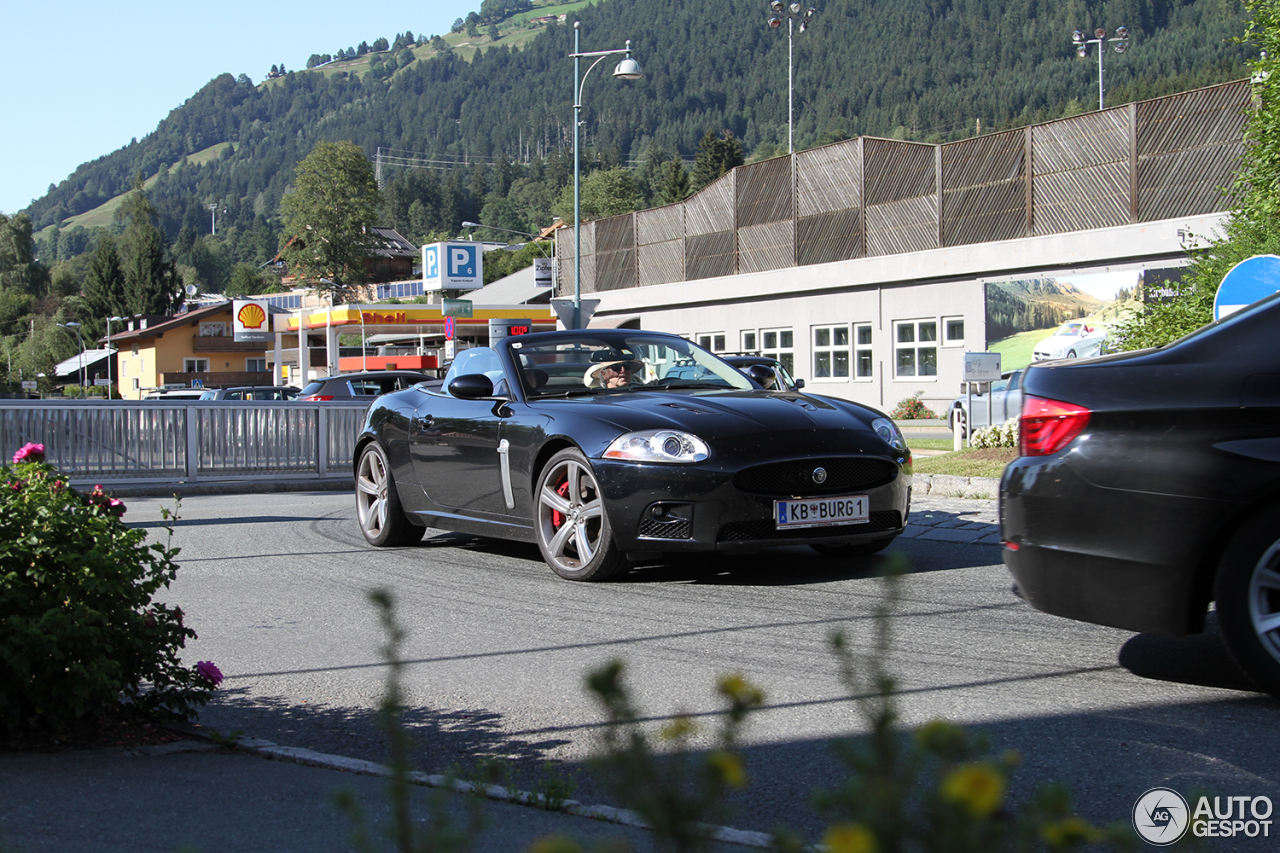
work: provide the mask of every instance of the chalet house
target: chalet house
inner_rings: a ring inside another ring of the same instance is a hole
[[[419,249],[394,229],[389,227],[374,226],[370,230],[376,238],[375,243],[364,262],[367,283],[381,283],[408,279],[413,277],[415,264],[419,259]],[[279,252],[271,261],[271,265],[282,274],[282,284],[287,287],[292,285],[296,279],[288,273],[283,257]],[[289,240],[288,246],[302,241],[302,235],[296,235]]]
[[[262,343],[238,343],[234,340],[232,318],[233,302],[228,301],[195,308],[175,316],[140,315],[128,320],[125,330],[112,334],[109,342],[117,351],[117,383],[122,399],[141,399],[146,391],[167,386],[196,387],[219,387],[273,384],[273,373],[268,369],[267,352]]]

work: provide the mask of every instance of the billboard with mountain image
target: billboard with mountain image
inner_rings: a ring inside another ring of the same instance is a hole
[[[1047,276],[987,282],[985,290],[986,342],[988,351],[1001,353],[1002,369],[1006,371],[1025,367],[1034,361],[1055,358],[1089,357],[1105,350],[1106,335],[1110,328],[1136,307],[1142,278],[1140,270],[1123,272],[1051,277]]]

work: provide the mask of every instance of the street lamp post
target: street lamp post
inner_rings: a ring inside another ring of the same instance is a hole
[[[114,359],[111,340],[111,324],[114,322],[123,322],[124,318],[117,316],[113,316],[106,319],[107,331],[107,359],[108,381],[107,389],[106,393],[107,399],[111,399],[113,383],[112,372],[112,362]]]
[[[483,228],[526,236],[532,238],[535,246],[541,251],[544,256],[550,258],[541,246],[537,236],[531,233],[502,228],[469,221],[464,221],[460,225],[465,228]]]
[[[616,78],[627,80],[640,79],[644,75],[638,62],[631,57],[631,40],[627,40],[625,49],[587,52],[580,51],[581,21],[574,21],[574,51],[570,56],[574,61],[574,102],[573,106],[574,130],[574,275],[573,325],[575,329],[581,328],[581,213],[580,209],[581,177],[580,150],[582,95],[586,77],[606,56],[625,54],[625,58],[619,62],[613,73]],[[582,59],[596,57],[585,73],[581,73],[580,66]]]
[[[81,332],[80,333],[81,324],[77,322],[72,321],[64,324],[59,323],[58,326],[74,331],[76,337],[79,350],[79,366],[81,393],[83,396],[84,392],[85,382],[84,378],[85,374],[84,353]]]
[[[1115,43],[1115,52],[1122,53],[1127,49],[1130,33],[1127,27],[1122,26],[1117,29],[1116,37],[1108,38],[1106,28],[1097,28],[1094,32],[1095,39],[1086,39],[1086,34],[1081,30],[1074,30],[1073,35],[1073,43],[1076,47],[1077,56],[1083,58],[1088,55],[1088,45],[1094,44],[1098,46],[1097,52],[1098,60],[1098,87],[1099,107],[1100,111],[1104,109],[1104,80],[1103,57],[1106,43]]]
[[[793,124],[793,44],[794,26],[796,19],[800,21],[799,29],[802,33],[807,29],[816,13],[816,8],[806,8],[797,2],[792,2],[788,5],[781,0],[772,0],[769,7],[771,14],[767,22],[770,29],[779,29],[785,16],[788,23],[788,154],[794,153]]]

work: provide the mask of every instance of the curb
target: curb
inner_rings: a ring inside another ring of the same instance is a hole
[[[174,496],[180,498],[191,496],[239,494],[256,494],[290,492],[352,492],[354,481],[350,475],[335,479],[315,480],[311,479],[295,480],[237,480],[181,481],[166,483],[112,485],[104,482],[103,487],[112,497],[125,498]],[[91,489],[97,482],[72,480],[70,484],[79,489]]]
[[[575,800],[565,800],[559,804],[549,803],[543,795],[492,785],[481,786],[442,775],[411,771],[407,775],[408,783],[426,787],[448,789],[460,794],[481,794],[488,799],[615,824],[650,830],[651,826],[637,812],[604,805],[587,805]],[[241,737],[233,742],[218,744],[212,734],[190,724],[173,723],[164,727],[208,742],[204,749],[229,748],[268,759],[363,775],[390,778],[393,774],[392,768],[374,762],[317,752],[310,749],[280,746],[264,739]],[[774,849],[773,836],[764,833],[714,825],[701,825],[701,835],[715,841],[766,850]],[[184,751],[176,743],[164,751]]]
[[[987,477],[966,477],[938,474],[913,474],[912,493],[917,496],[952,497],[979,499],[998,500],[1000,479]]]

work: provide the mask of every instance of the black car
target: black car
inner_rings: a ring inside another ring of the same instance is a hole
[[[1000,490],[1004,559],[1022,596],[1035,607],[1053,614],[1135,631],[1177,636],[1204,630],[1209,604],[1214,602],[1219,630],[1232,657],[1260,687],[1280,696],[1280,360],[1274,343],[1280,331],[1280,297],[1271,297],[1164,347],[1083,360],[1040,362],[1025,372],[1020,455],[1004,472]]]
[[[685,339],[673,335],[627,330],[543,332],[499,340],[495,347],[464,350],[453,363],[440,390],[420,386],[381,397],[371,406],[354,452],[358,519],[367,541],[379,546],[412,544],[430,527],[536,543],[556,574],[574,580],[603,579],[624,569],[629,559],[646,559],[670,552],[746,549],[806,543],[827,554],[871,554],[884,548],[904,529],[909,509],[911,454],[895,424],[880,412],[852,402],[758,388],[737,369]]]

